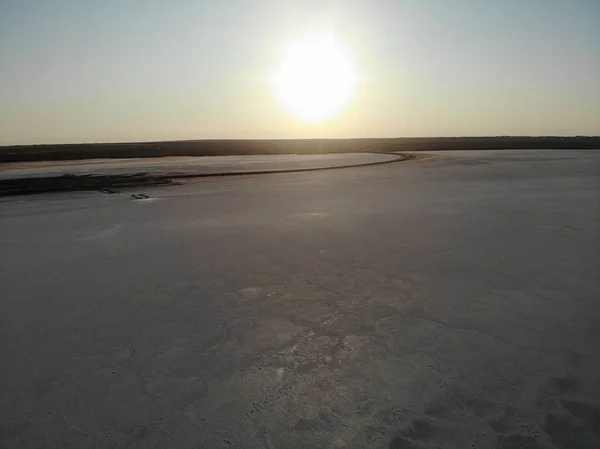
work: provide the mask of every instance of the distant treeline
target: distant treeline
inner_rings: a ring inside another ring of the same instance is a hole
[[[577,136],[573,137],[529,137],[500,136],[496,137],[462,137],[358,139],[263,140],[211,140],[122,143],[26,145],[0,147],[0,162],[45,161],[102,158],[128,158],[174,156],[210,156],[272,154],[303,154],[369,151],[377,152],[396,151],[512,149],[600,149],[600,137]]]

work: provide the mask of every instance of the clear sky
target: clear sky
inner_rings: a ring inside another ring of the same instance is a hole
[[[481,135],[600,135],[600,0],[97,0],[0,0],[0,144],[171,140],[213,138],[378,137]],[[306,123],[291,113],[276,98],[270,81],[288,41],[315,31],[331,31],[356,68],[359,80],[352,100],[340,114],[322,123]]]

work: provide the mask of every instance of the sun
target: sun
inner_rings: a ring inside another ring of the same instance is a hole
[[[274,92],[278,99],[289,111],[300,119],[309,122],[320,122],[339,114],[351,100],[354,95],[358,78],[352,63],[345,51],[339,46],[331,33],[322,33],[303,37],[290,42],[284,52],[279,66],[276,70],[271,79]]]

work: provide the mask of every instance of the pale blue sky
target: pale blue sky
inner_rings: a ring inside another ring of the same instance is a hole
[[[0,144],[169,140],[173,139],[496,135],[600,135],[600,0],[149,0],[0,0]],[[311,30],[332,30],[353,59],[362,80],[353,102],[340,116],[318,126],[303,123],[283,109],[273,95],[269,82],[286,41]]]

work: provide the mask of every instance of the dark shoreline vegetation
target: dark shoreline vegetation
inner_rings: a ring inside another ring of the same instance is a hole
[[[106,194],[116,194],[122,189],[126,189],[136,187],[147,187],[171,185],[179,184],[167,176],[155,175],[144,173],[139,173],[127,175],[66,175],[55,177],[27,178],[0,180],[0,197],[4,196],[23,195],[54,192],[81,191],[88,190],[97,190]]]
[[[48,161],[105,158],[133,158],[175,156],[204,156],[331,153],[352,152],[386,152],[409,151],[446,150],[536,149],[600,149],[600,136],[551,137],[533,137],[501,136],[494,137],[378,138],[348,139],[308,139],[286,140],[206,140],[118,143],[54,144],[46,145],[20,145],[0,147],[0,163],[13,162]]]

